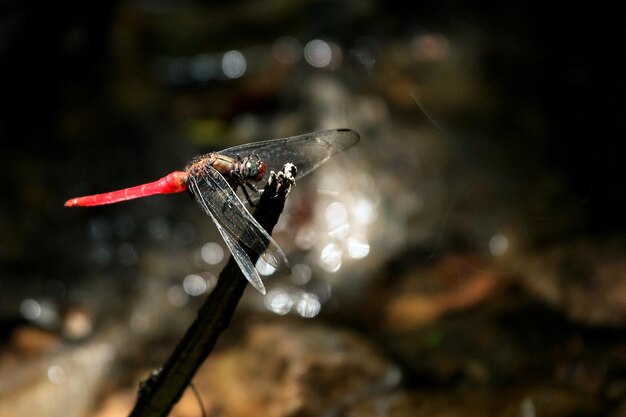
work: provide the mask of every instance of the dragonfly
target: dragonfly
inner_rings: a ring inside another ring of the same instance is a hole
[[[342,128],[304,134],[287,138],[273,139],[238,145],[220,151],[197,156],[190,161],[184,171],[175,171],[155,181],[115,191],[69,199],[65,203],[65,207],[83,207],[105,205],[158,194],[189,192],[195,199],[202,210],[212,219],[241,270],[251,285],[265,295],[266,290],[257,270],[245,251],[243,245],[258,254],[267,263],[276,269],[289,264],[283,251],[249,212],[236,193],[240,188],[250,207],[255,205],[247,189],[259,193],[256,183],[262,181],[267,170],[278,172],[287,162],[295,165],[299,177],[305,176],[325,162],[331,157],[356,145],[361,138],[355,130]]]

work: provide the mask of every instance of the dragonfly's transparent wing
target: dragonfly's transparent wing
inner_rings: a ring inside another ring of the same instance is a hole
[[[236,239],[231,236],[227,230],[226,230],[212,217],[216,225],[218,230],[224,239],[235,260],[239,266],[242,272],[251,285],[260,292],[265,295],[266,291],[258,272],[248,256]]]
[[[293,163],[298,170],[297,177],[302,178],[334,155],[350,148],[358,143],[360,139],[358,133],[349,129],[335,129],[319,132],[309,133],[293,137],[256,142],[235,146],[224,150],[219,153],[235,157],[239,155],[243,157],[250,154],[257,154],[267,163],[268,173],[272,170],[276,172],[280,171],[286,163]]]
[[[288,265],[287,258],[281,249],[271,237],[249,213],[223,176],[216,170],[207,164],[201,172],[195,175],[190,175],[188,179],[188,187],[205,213],[209,215],[217,225],[225,229],[235,241],[239,241],[257,253],[269,264],[278,269],[283,265]]]

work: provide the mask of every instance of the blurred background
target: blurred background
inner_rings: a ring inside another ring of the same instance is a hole
[[[0,2],[0,324],[0,416],[126,416],[134,403],[138,384],[165,361],[213,287],[230,253],[211,222],[188,195],[157,196],[115,205],[85,209],[64,209],[65,199],[137,185],[183,168],[193,156],[238,144],[345,126],[361,133],[361,143],[297,182],[274,236],[294,267],[291,276],[257,265],[266,278],[267,296],[248,289],[229,328],[194,380],[209,416],[626,416],[626,291],[624,127],[624,10],[592,10],[571,5],[550,12],[543,4],[518,1],[499,5],[456,2],[346,1],[201,1],[133,0],[100,3],[11,1]],[[202,416],[197,399],[188,391],[171,415]]]

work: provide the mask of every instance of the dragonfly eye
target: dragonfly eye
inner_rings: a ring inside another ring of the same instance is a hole
[[[263,177],[265,173],[267,166],[265,161],[261,160],[260,159],[257,163],[257,171],[258,173],[255,179],[256,181],[260,181]]]
[[[243,174],[244,178],[250,180],[254,181],[258,181],[262,179],[266,170],[266,163],[257,155],[250,155],[244,159],[243,170]]]

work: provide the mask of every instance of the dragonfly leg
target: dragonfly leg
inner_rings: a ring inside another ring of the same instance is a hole
[[[244,186],[240,187],[242,188],[243,193],[246,198],[248,202],[251,207],[255,207],[256,206],[252,201],[245,187]],[[248,185],[250,184],[246,183],[244,184]]]

